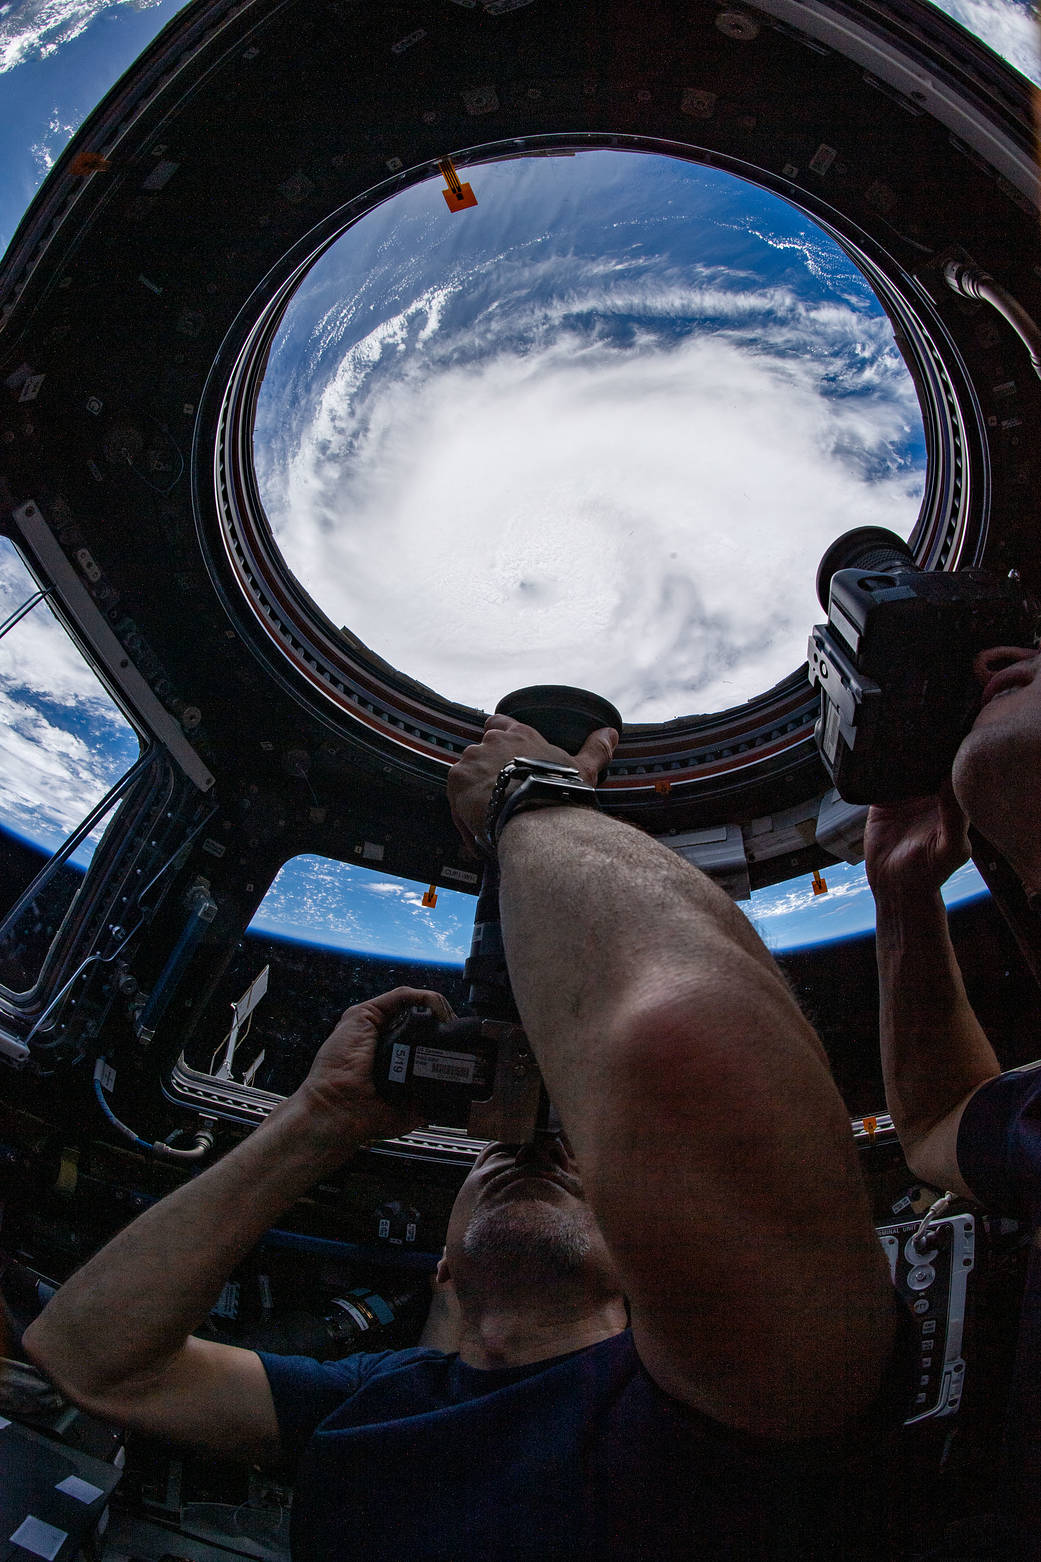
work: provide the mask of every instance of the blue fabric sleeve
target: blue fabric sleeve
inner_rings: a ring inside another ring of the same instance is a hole
[[[362,1379],[365,1356],[353,1355],[340,1361],[324,1363],[303,1356],[282,1356],[258,1352],[268,1377],[276,1412],[283,1451],[291,1459],[297,1459],[317,1426],[356,1390]]]
[[[980,1087],[964,1109],[957,1141],[957,1163],[966,1182],[983,1206],[1038,1226],[1041,1221],[1041,1064],[1034,1063],[998,1076]]]
[[[421,1349],[404,1352],[375,1352],[354,1354],[340,1360],[322,1363],[305,1356],[284,1356],[263,1352],[258,1353],[267,1374],[274,1402],[283,1453],[292,1461],[297,1460],[318,1426],[356,1392],[361,1385],[389,1365],[401,1363],[407,1357],[442,1354]]]

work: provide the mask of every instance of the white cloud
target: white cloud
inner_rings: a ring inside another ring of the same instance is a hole
[[[0,640],[0,819],[12,828],[53,847],[77,825],[117,780],[132,759],[136,745],[129,726],[46,605],[39,604]],[[0,619],[6,618],[36,587],[8,541],[0,543]]]
[[[449,697],[489,709],[507,689],[532,682],[568,682],[594,688],[615,701],[628,721],[659,720],[735,704],[777,681],[804,659],[807,630],[819,613],[813,589],[816,565],[827,543],[854,524],[882,524],[907,534],[917,517],[922,475],[901,457],[919,412],[884,319],[835,301],[804,303],[785,287],[750,287],[745,277],[637,281],[630,274],[539,304],[521,333],[508,311],[476,320],[471,333],[415,351],[416,333],[428,331],[430,294],[382,323],[346,352],[288,452],[257,449],[265,502],[287,561],[328,614],[393,663]],[[712,321],[712,330],[665,344],[651,332],[635,347],[574,326],[576,317],[596,307],[601,315]],[[335,343],[339,327],[325,321],[317,334]]]
[[[163,0],[24,0],[19,4],[0,8],[0,75],[31,59],[46,59],[79,36],[100,16],[115,9],[149,10],[160,4]]]
[[[42,178],[49,172],[59,154],[78,127],[79,120],[66,121],[58,108],[54,108],[48,123],[46,135],[30,146],[30,154],[36,167],[38,175]]]
[[[1036,8],[1019,0],[934,0],[939,8],[981,39],[989,47],[1004,58],[1031,81],[1041,84],[1041,32]]]
[[[764,892],[761,898],[742,905],[754,925],[780,918],[786,919],[796,912],[803,912],[812,907],[823,908],[825,903],[822,897],[814,894],[812,877],[791,881],[785,889]],[[871,896],[862,868],[847,877],[848,870],[837,867],[825,870],[828,887],[827,904],[832,906],[844,900]]]
[[[318,943],[381,954],[395,951],[408,958],[454,961],[463,960],[470,944],[474,903],[471,897],[440,889],[437,909],[422,906],[422,889],[407,880],[373,880],[369,869],[307,854],[286,862],[269,889],[252,923],[254,930],[314,939]],[[365,903],[365,896],[376,894],[378,911]]]

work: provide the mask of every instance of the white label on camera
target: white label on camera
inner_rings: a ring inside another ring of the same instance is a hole
[[[392,1046],[391,1061],[389,1071],[389,1080],[396,1083],[404,1083],[407,1076],[407,1068],[409,1056],[411,1049],[408,1044],[396,1043]]]
[[[413,1072],[413,1076],[466,1084],[473,1082],[476,1070],[476,1060],[472,1055],[455,1053],[431,1048],[417,1047]]]
[[[29,1514],[10,1536],[10,1541],[26,1550],[51,1562],[56,1558],[67,1538],[67,1532]]]
[[[98,1487],[75,1475],[71,1475],[56,1485],[55,1489],[72,1497],[87,1506],[103,1495],[103,1489]]]

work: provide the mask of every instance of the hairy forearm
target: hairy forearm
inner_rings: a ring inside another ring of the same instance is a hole
[[[214,1305],[226,1278],[272,1223],[322,1175],[343,1162],[353,1149],[349,1126],[316,1117],[299,1098],[290,1098],[266,1122],[222,1160],[146,1211],[69,1279],[24,1336],[27,1352],[73,1396],[101,1403],[127,1383],[159,1377]]]
[[[581,810],[557,809],[520,815],[503,834],[500,850],[500,903],[513,987],[531,1028],[546,1030],[560,1047],[579,1029],[597,1033],[623,1009],[642,1006],[687,978],[725,992],[729,977],[748,962],[782,990],[781,978],[760,940],[728,897],[710,881],[651,838],[607,816]]]
[[[970,1005],[950,937],[945,909],[939,892],[877,888],[876,893],[876,942],[880,988],[880,1036],[887,1105],[905,1147],[955,1107],[979,1084],[1001,1071],[998,1061]]]
[[[715,885],[658,844],[614,820],[572,809],[519,815],[503,832],[500,847],[504,939],[515,996],[551,1095],[573,1142],[585,1189],[621,1271],[643,1360],[664,1389],[729,1423],[780,1437],[832,1431],[875,1393],[891,1330],[887,1278],[872,1224],[847,1117],[821,1047],[768,953],[741,913]],[[842,1255],[828,1275],[835,1311],[822,1323],[818,1301],[826,1255]],[[743,1326],[735,1337],[732,1318],[739,1298]]]
[[[602,1117],[604,1091],[620,1090],[647,1035],[647,1017],[658,1015],[667,1028],[681,1015],[683,1064],[723,1084],[730,1073],[767,1066],[774,1034],[780,1039],[782,1067],[790,1067],[789,1046],[809,1071],[830,1080],[820,1043],[800,1013],[768,952],[740,912],[717,886],[650,838],[603,815],[564,809],[521,815],[504,833],[501,845],[501,913],[513,989],[559,1110],[580,1133],[586,1120],[593,1133]]]

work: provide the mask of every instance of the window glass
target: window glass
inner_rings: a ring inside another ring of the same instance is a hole
[[[137,760],[141,749],[138,736],[44,599],[40,601],[0,639],[0,918],[6,917],[50,857]],[[32,986],[55,933],[74,896],[110,815],[101,818],[67,863],[58,868],[14,921],[0,927],[0,984],[19,992]],[[11,541],[0,537],[0,623],[36,594],[39,589]]]
[[[438,888],[435,904],[423,905],[428,886],[316,855],[305,855],[287,861],[274,880],[224,978],[205,1025],[185,1056],[186,1064],[199,1072],[215,1075],[228,1064],[228,1042],[234,1019],[234,1008],[267,966],[266,991],[241,1029],[230,1061],[230,1077],[237,1083],[287,1095],[302,1082],[316,1050],[348,1006],[401,985],[442,991],[457,1008],[466,997],[461,965],[469,949],[476,902],[475,897]]]
[[[286,564],[325,614],[387,662],[452,700],[490,711],[510,689],[548,682],[591,688],[614,702],[626,722],[654,722],[734,707],[770,688],[805,662],[808,629],[820,616],[814,585],[820,556],[841,531],[872,523],[909,535],[918,518],[925,472],[925,438],[915,388],[879,299],[850,257],[803,212],[753,183],[688,160],[606,148],[467,166],[477,206],[449,213],[439,177],[410,186],[361,218],[314,265],[288,307],[269,355],[253,436],[259,491]]]

